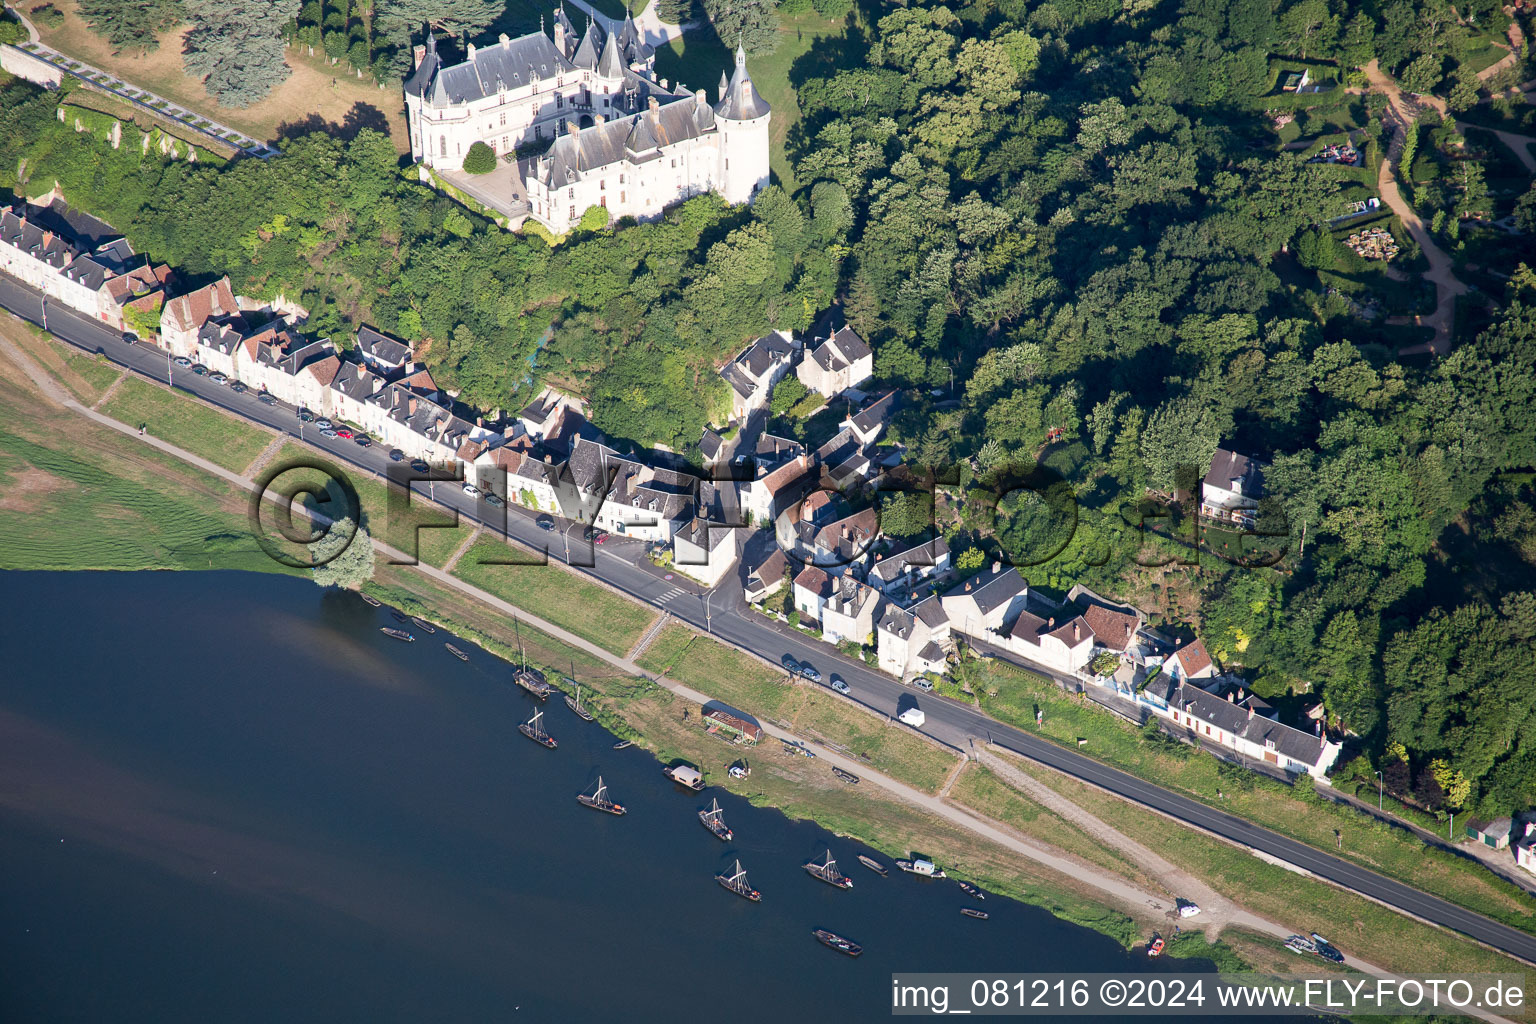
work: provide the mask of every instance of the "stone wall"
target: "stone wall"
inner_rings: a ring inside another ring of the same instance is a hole
[[[12,45],[0,45],[0,68],[18,77],[48,88],[59,88],[64,72],[56,66]]]

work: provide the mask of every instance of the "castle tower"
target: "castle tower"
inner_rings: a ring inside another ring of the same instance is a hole
[[[719,104],[715,107],[721,138],[721,167],[717,180],[721,183],[720,192],[729,203],[744,203],[769,182],[769,127],[771,108],[756,89],[747,71],[744,51],[739,42],[735,60],[735,71]]]

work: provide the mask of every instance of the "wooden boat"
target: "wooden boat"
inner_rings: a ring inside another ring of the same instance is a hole
[[[407,642],[414,642],[414,636],[406,631],[389,627],[381,627],[381,632],[390,637]]]
[[[381,607],[381,603],[379,600],[364,592],[360,591],[357,593],[362,600],[371,606],[376,608]]]
[[[828,849],[824,863],[811,862],[803,865],[804,869],[814,877],[835,887],[846,890],[853,888],[853,881],[845,876],[838,870],[836,862]]]
[[[419,617],[411,616],[410,621],[427,633],[432,634],[436,632],[436,627]]]
[[[687,765],[677,765],[663,768],[664,774],[677,784],[696,792],[701,791],[705,784],[702,774],[696,769]]]
[[[961,890],[977,899],[981,900],[985,900],[985,894],[977,887],[965,881],[958,881],[957,884]]]
[[[534,669],[524,667],[517,670],[514,674],[514,682],[532,695],[541,700],[546,700],[553,691],[553,687],[548,683],[542,673]]]
[[[760,902],[762,897],[760,892],[752,888],[747,879],[738,859],[735,863],[735,871],[729,875],[722,874],[716,875],[717,882],[723,887],[753,902]]]
[[[968,907],[964,907],[960,909],[962,914],[976,919],[985,920],[989,918],[989,914],[987,912]]]
[[[451,654],[460,660],[466,662],[469,660],[468,655],[463,651],[451,643],[444,643],[445,649]]]
[[[622,750],[631,746],[633,741],[627,739],[618,742],[614,744],[612,749],[617,750]]]
[[[584,721],[591,722],[595,720],[593,714],[583,707],[580,698],[580,684],[571,679],[570,681],[576,686],[576,694],[574,698],[567,694],[564,699],[569,709]]]
[[[398,622],[405,624],[410,622],[409,617],[397,610],[391,608],[390,613]]]
[[[859,777],[839,767],[834,766],[832,770],[835,775],[843,781],[850,784],[859,784]]]
[[[732,840],[734,835],[732,830],[723,822],[723,812],[719,806],[718,799],[713,799],[710,809],[699,812],[699,818],[702,824],[714,835],[721,840],[728,842]]]
[[[878,861],[871,857],[862,854],[858,856],[858,860],[867,868],[882,876],[888,876],[888,869]]]
[[[1152,958],[1159,957],[1163,952],[1165,948],[1165,940],[1159,936],[1154,938],[1154,940],[1150,943],[1147,951],[1147,955]]]
[[[600,775],[594,794],[581,794],[577,796],[578,801],[585,806],[611,814],[620,815],[627,813],[625,807],[607,798],[607,789]]]
[[[817,940],[828,947],[852,957],[858,957],[862,952],[862,946],[827,930],[821,929],[815,929],[813,934]]]
[[[898,859],[894,862],[897,867],[906,872],[916,874],[922,877],[941,879],[947,877],[942,869],[938,868],[930,861],[918,858],[911,860]]]
[[[523,735],[549,749],[557,749],[557,742],[543,728],[541,723],[542,711],[537,709],[529,721],[518,726],[519,730]]]

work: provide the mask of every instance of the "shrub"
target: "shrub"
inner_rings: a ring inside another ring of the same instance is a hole
[[[463,161],[463,169],[466,173],[478,175],[488,173],[496,169],[496,159],[493,150],[483,142],[477,141],[470,148]]]
[[[601,206],[592,206],[585,210],[577,226],[578,230],[590,232],[601,230],[607,227],[609,222],[609,217],[607,209]]]
[[[64,14],[50,3],[32,7],[29,13],[30,17],[38,24],[47,28],[56,28],[64,23]]]

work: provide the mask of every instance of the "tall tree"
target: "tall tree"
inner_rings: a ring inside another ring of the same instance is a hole
[[[299,12],[299,0],[188,0],[187,11],[195,26],[185,39],[184,62],[188,75],[199,79],[222,106],[246,107],[264,98],[291,73],[284,60],[282,27]]]
[[[118,50],[150,52],[158,48],[159,42],[158,36],[178,24],[185,14],[181,0],[78,0],[77,11],[87,22],[91,30],[104,37]]]

